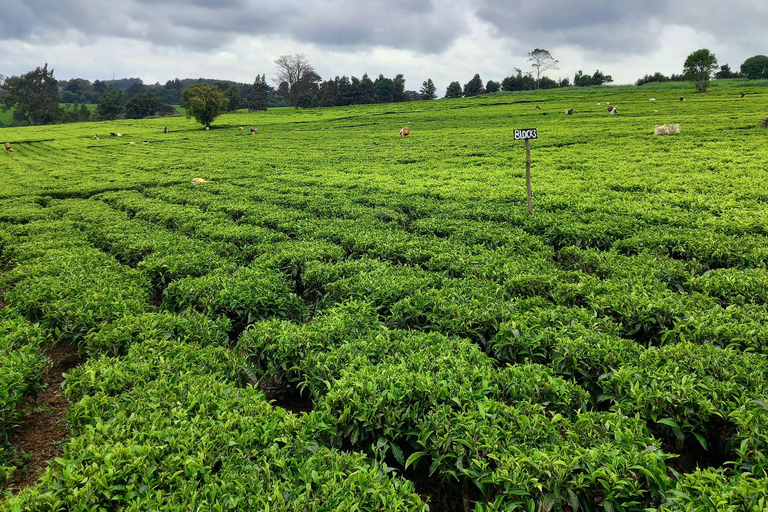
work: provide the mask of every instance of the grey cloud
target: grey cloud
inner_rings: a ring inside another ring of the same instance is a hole
[[[210,1],[198,0],[173,0],[160,3],[156,0],[125,0],[107,4],[91,0],[7,0],[11,3],[8,15],[0,20],[0,39],[25,39],[33,36],[47,42],[59,41],[68,30],[91,36],[114,36],[147,41],[156,45],[188,48],[199,51],[219,49],[239,36],[263,37],[276,36],[300,42],[339,48],[376,45],[394,48],[407,48],[426,53],[440,53],[468,29],[464,12],[447,5],[436,6],[436,0],[398,0],[361,2],[353,0],[326,0],[310,2],[299,0],[280,0],[257,1],[235,0]]]
[[[527,0],[512,6],[502,0],[482,0],[478,3],[477,13],[479,17],[496,27],[502,35],[530,45],[547,48],[566,45],[589,51],[620,51],[632,53],[644,53],[654,42],[655,27],[668,10],[669,0],[647,0],[643,2],[618,2],[614,0],[594,0],[590,2],[575,2],[571,0],[559,0],[544,2]]]

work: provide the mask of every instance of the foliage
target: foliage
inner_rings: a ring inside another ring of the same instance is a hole
[[[713,73],[717,68],[717,58],[707,49],[700,49],[689,55],[684,63],[683,74],[687,80],[695,83],[698,91],[702,93],[706,91]]]
[[[485,90],[488,93],[493,93],[498,92],[501,88],[501,84],[498,82],[491,80],[490,80],[486,83]]]
[[[449,84],[446,90],[444,97],[447,99],[453,99],[462,97],[463,92],[460,84],[457,80]]]
[[[125,113],[124,99],[124,95],[123,91],[116,89],[108,89],[102,96],[96,110],[96,117],[100,120],[112,120],[116,119]]]
[[[521,69],[516,68],[516,75],[505,78],[501,84],[501,88],[503,91],[512,92],[517,91],[532,90],[536,89],[536,80],[528,74],[523,74]]]
[[[221,92],[217,87],[211,86],[204,83],[199,83],[185,89],[182,93],[182,99],[181,106],[186,109],[186,118],[194,117],[197,122],[209,128],[212,121],[224,112],[229,104],[229,100]]]
[[[549,51],[537,48],[528,53],[529,58],[528,60],[536,73],[536,79],[537,83],[542,79],[542,73],[548,70],[555,70],[559,69],[558,65],[559,61],[553,58]]]
[[[637,86],[641,86],[648,83],[661,83],[670,81],[670,78],[666,76],[659,72],[657,72],[652,75],[647,74],[643,77],[637,80],[636,83]]]
[[[13,110],[13,118],[15,122],[22,124],[42,125],[56,123],[59,118],[59,98],[57,81],[53,76],[53,70],[48,71],[46,63],[41,69],[40,67],[21,76],[12,76],[5,79],[0,97],[3,111]]]
[[[742,75],[747,78],[753,80],[764,79],[768,79],[768,56],[762,55],[756,55],[745,60],[740,69]]]
[[[266,111],[268,107],[270,88],[266,81],[265,75],[257,75],[247,99],[248,101],[248,107],[249,111]]]
[[[319,82],[320,78],[317,74],[304,53],[294,55],[283,55],[274,60],[277,67],[277,77],[276,81],[281,84],[285,82],[287,89],[287,97],[291,105],[298,109],[298,100],[302,93],[306,92],[315,82]]]
[[[134,96],[125,104],[125,117],[128,119],[140,119],[152,116],[159,110],[162,104],[159,99],[155,97],[154,92],[150,89],[143,93]]]
[[[482,80],[479,74],[476,74],[468,83],[464,85],[463,92],[463,97],[470,97],[479,95],[485,93]]]
[[[235,84],[231,84],[222,91],[224,95],[228,100],[227,112],[235,112],[240,108],[243,101],[237,86]]]
[[[741,77],[741,73],[731,71],[729,64],[722,64],[714,76],[715,79],[726,79],[737,78]],[[765,76],[768,78],[768,75]]]
[[[433,100],[437,98],[437,89],[433,82],[431,78],[422,83],[422,87],[419,91],[423,100]]]

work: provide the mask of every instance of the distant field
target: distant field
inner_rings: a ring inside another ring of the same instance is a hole
[[[765,510],[768,493],[768,236],[768,130],[758,126],[768,114],[768,88],[763,83],[726,81],[699,95],[687,83],[492,94],[468,99],[294,111],[290,109],[222,115],[209,131],[183,117],[3,129],[0,133],[17,151],[0,155],[0,291],[0,390],[0,431],[9,441],[0,453],[0,479],[9,489],[26,463],[19,450],[21,414],[35,409],[22,398],[42,391],[50,345],[78,347],[88,360],[67,372],[64,389],[72,432],[64,449],[39,482],[0,503],[0,511],[89,508],[136,510],[422,510],[529,511]],[[539,139],[532,141],[533,216],[526,215],[525,143],[512,140],[516,128],[538,128]],[[655,138],[654,126],[680,123],[681,134]],[[398,131],[408,124],[412,136],[400,139]]]

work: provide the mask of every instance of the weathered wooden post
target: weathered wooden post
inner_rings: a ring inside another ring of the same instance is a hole
[[[537,139],[537,129],[514,129],[514,140],[525,140],[526,148],[526,180],[528,204],[528,216],[532,215],[532,191],[530,167],[531,162],[530,143],[530,139]]]

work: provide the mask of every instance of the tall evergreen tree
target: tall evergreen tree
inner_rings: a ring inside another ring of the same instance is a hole
[[[394,86],[393,97],[393,102],[398,102],[409,101],[405,94],[405,80],[403,74],[397,74],[393,81]]]
[[[381,73],[374,83],[375,99],[376,103],[388,103],[393,102],[395,86],[393,80],[384,77]]]
[[[437,89],[431,78],[424,82],[423,81],[422,87],[419,92],[423,100],[433,100],[437,98]]]
[[[250,93],[247,100],[248,104],[248,109],[251,111],[266,111],[268,107],[269,97],[269,86],[266,81],[265,75],[256,75],[256,77]]]

